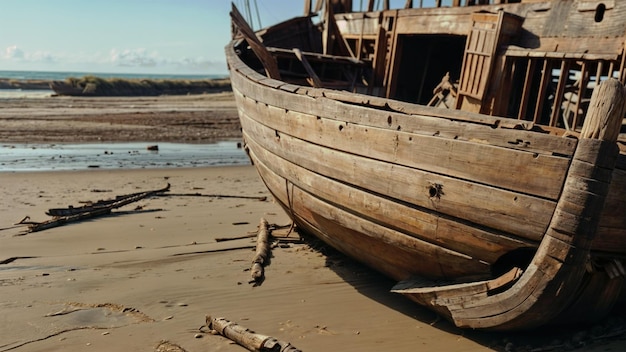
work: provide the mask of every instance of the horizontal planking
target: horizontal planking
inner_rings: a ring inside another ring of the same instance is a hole
[[[233,72],[231,79],[233,84],[241,94],[266,104],[286,109],[367,126],[400,130],[408,132],[436,135],[442,138],[448,138],[466,140],[478,139],[486,143],[503,147],[534,152],[538,154],[572,156],[577,140],[523,130],[534,127],[530,122],[470,113],[458,110],[452,110],[429,107],[365,95],[332,90],[296,86],[264,77],[246,67],[241,61],[237,61],[238,72]],[[276,92],[268,87],[277,88]],[[497,126],[507,127],[502,129]]]
[[[272,129],[321,145],[370,158],[407,166],[434,173],[445,175],[495,187],[555,200],[559,195],[570,159],[496,147],[481,143],[456,140],[363,126],[272,107],[267,107],[248,99],[242,99],[240,94],[236,93],[240,109]]]
[[[482,115],[470,114],[457,110],[462,114],[434,115],[444,110],[412,104],[386,101],[390,108],[397,109],[402,112],[391,112],[353,104],[336,104],[336,110],[327,117],[374,127],[384,128],[457,140],[474,141],[501,147],[521,150],[540,154],[551,155],[572,156],[578,140],[570,138],[563,138],[547,134],[520,130],[527,121],[512,120]],[[349,99],[346,92],[324,93],[324,96],[342,101],[341,99]],[[366,104],[382,104],[368,98]],[[495,128],[506,123],[510,123],[509,128]]]
[[[547,8],[545,4],[516,4],[506,5],[502,8],[508,13],[516,14],[524,17],[523,31],[516,39],[520,47],[528,47],[540,52],[581,52],[581,41],[583,41],[585,50],[590,53],[602,53],[606,54],[617,53],[621,50],[624,38],[624,20],[626,13],[626,6],[621,4],[607,8],[600,26],[595,20],[596,13],[595,8],[600,2],[593,4],[593,11],[582,11],[576,8],[574,1],[555,2]],[[402,10],[398,12],[396,31],[399,35],[432,34],[445,34],[466,36],[471,29],[471,14],[476,11],[470,7],[458,7],[436,11],[420,9]],[[537,48],[537,42],[542,46]],[[563,28],[569,29],[564,32]]]
[[[265,149],[309,170],[378,194],[405,202],[432,212],[436,212],[508,233],[533,241],[541,240],[555,207],[554,202],[443,176],[346,153],[317,145],[283,134],[276,135],[275,131],[256,122],[245,115],[241,113],[241,122],[245,133],[250,136]],[[434,197],[431,192],[439,193]]]
[[[251,149],[251,156],[268,188],[273,189],[273,194],[280,194],[279,199],[285,207],[292,210],[299,224],[304,226],[337,249],[354,258],[398,280],[404,279],[411,275],[421,274],[431,277],[448,276],[452,277],[472,275],[487,277],[490,273],[489,265],[472,258],[417,239],[354,215],[307,193],[296,186],[285,186],[285,180],[267,165]],[[289,197],[285,193],[288,188],[290,192]]]
[[[363,218],[368,218],[379,224],[402,232],[423,240],[492,264],[502,255],[517,248],[524,247],[535,247],[536,243],[521,240],[486,231],[424,209],[419,209],[366,191],[315,173],[282,158],[266,150],[254,141],[254,137],[246,135],[246,141],[258,159],[262,160],[272,170],[305,191],[351,212]]]

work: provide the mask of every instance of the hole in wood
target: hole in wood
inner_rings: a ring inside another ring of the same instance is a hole
[[[398,126],[397,129],[397,131],[401,131],[401,126]]]
[[[602,3],[597,6],[594,19],[596,23],[597,23],[601,22],[604,18],[605,13],[606,9],[606,5]]]
[[[527,268],[535,254],[536,250],[535,248],[523,248],[518,248],[508,252],[499,257],[493,265],[492,263],[491,269],[492,275],[495,277],[502,275],[510,270],[515,267],[520,268],[524,270]]]
[[[392,117],[390,116],[388,116],[387,121],[388,125],[391,126],[392,124]]]
[[[428,189],[429,197],[432,198],[436,198],[440,199],[443,194],[444,194],[442,190],[443,186],[441,184],[433,183],[435,184],[431,184]]]
[[[343,125],[339,125],[339,131],[342,131],[344,127]]]

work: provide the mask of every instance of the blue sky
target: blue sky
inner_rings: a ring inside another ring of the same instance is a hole
[[[0,0],[0,70],[105,72],[120,73],[209,74],[227,74],[224,56],[224,47],[230,39],[230,23],[229,14],[231,1],[223,0]],[[303,0],[258,0],[250,1],[254,15],[256,30],[258,26],[254,3],[256,2],[262,25],[266,26],[303,13]],[[392,6],[402,6],[403,0],[392,1]],[[244,0],[234,0],[244,14],[242,6]],[[360,0],[354,0],[356,6]]]

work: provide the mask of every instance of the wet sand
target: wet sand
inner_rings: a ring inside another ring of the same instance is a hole
[[[270,196],[252,166],[131,170],[106,170],[0,173],[0,327],[0,351],[245,351],[224,337],[213,335],[202,329],[206,314],[225,317],[257,332],[289,342],[304,351],[342,350],[351,351],[533,351],[564,350],[571,346],[581,351],[621,351],[626,349],[622,315],[590,327],[548,328],[526,333],[492,333],[461,330],[402,297],[388,292],[393,282],[337,253],[312,239],[299,240],[299,233],[293,232],[273,248],[271,262],[265,269],[266,279],[259,285],[250,284],[250,268],[255,240],[251,238],[217,242],[216,238],[233,238],[256,233],[259,220],[264,217],[270,224],[289,225],[289,218]],[[32,221],[47,221],[46,210],[162,187],[171,183],[171,196],[153,197],[119,209],[112,214],[43,231],[24,234],[25,227],[12,225],[28,215]],[[41,108],[44,120],[54,122],[68,117],[54,117],[48,108]],[[81,118],[108,120],[112,116],[84,113]],[[274,231],[275,236],[286,236],[289,230],[285,228]],[[37,120],[34,116],[25,116],[22,121]],[[215,196],[190,196],[191,192]]]
[[[68,97],[62,96],[42,98],[17,98],[0,100],[0,143],[72,143],[115,142],[142,142],[151,141],[183,143],[211,143],[220,140],[242,137],[232,93],[219,93],[180,96],[144,97]]]

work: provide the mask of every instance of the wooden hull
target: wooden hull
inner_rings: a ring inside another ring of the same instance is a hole
[[[438,109],[369,96],[326,89],[301,86],[266,77],[252,69],[228,45],[226,53],[247,151],[265,184],[299,228],[314,235],[349,256],[401,282],[392,289],[436,311],[462,327],[508,330],[530,328],[549,323],[601,318],[625,295],[623,275],[611,273],[626,255],[626,235],[625,170],[614,166],[624,160],[613,141],[564,138],[514,120],[453,110]]]

